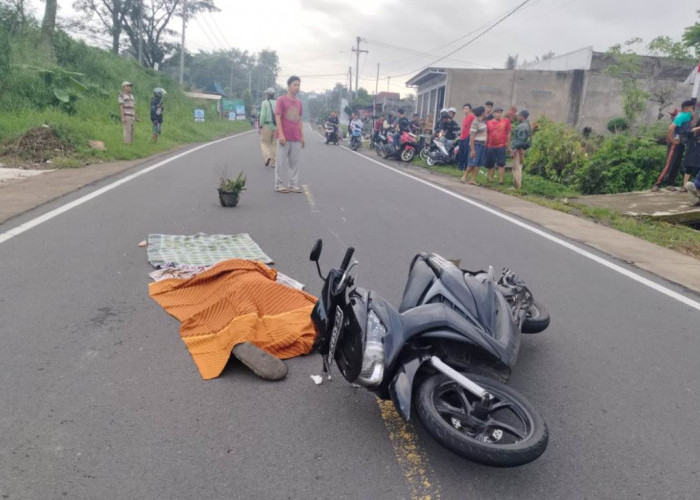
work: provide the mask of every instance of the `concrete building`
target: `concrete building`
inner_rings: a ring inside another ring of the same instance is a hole
[[[505,109],[515,105],[518,109],[528,109],[534,119],[543,114],[556,121],[567,123],[578,128],[589,127],[602,133],[610,119],[624,116],[619,81],[603,72],[613,62],[602,53],[586,48],[513,70],[495,69],[426,68],[405,83],[416,90],[418,112],[423,118],[434,119],[441,108],[453,106],[459,110],[466,101],[476,106],[488,100]],[[693,87],[685,82],[694,65],[673,63],[661,58],[644,56],[639,77],[641,87],[653,94],[639,122],[652,123],[668,117],[668,112],[690,96]],[[660,96],[664,102],[656,102]]]

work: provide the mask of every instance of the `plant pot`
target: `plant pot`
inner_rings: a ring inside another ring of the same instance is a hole
[[[223,191],[220,189],[218,190],[220,203],[224,207],[235,207],[239,200],[239,192],[231,192]]]

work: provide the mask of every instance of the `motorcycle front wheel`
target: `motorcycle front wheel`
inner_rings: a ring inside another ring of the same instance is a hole
[[[413,159],[415,155],[415,150],[412,148],[405,148],[401,153],[401,160],[405,162],[411,162]]]
[[[420,420],[431,435],[444,446],[463,458],[486,465],[500,467],[516,467],[530,462],[540,457],[548,445],[548,431],[544,420],[530,403],[512,388],[487,377],[469,374],[469,378],[490,393],[494,398],[488,407],[479,408],[477,397],[443,374],[436,374],[427,378],[418,388],[416,409]]]
[[[420,151],[419,155],[422,160],[427,161],[427,159],[429,155],[429,146],[424,146]]]
[[[426,161],[429,166],[433,166],[437,164],[437,161],[430,155],[428,155]]]
[[[550,322],[550,315],[543,305],[534,300],[529,309],[527,315],[523,322],[522,329],[522,333],[533,334],[541,332],[549,326]]]

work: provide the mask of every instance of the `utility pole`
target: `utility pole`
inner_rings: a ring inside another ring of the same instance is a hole
[[[184,66],[185,44],[185,35],[187,15],[187,0],[183,0],[183,9],[182,16],[183,20],[182,25],[181,51],[180,58],[180,68],[179,81],[181,88],[184,83]]]
[[[377,63],[377,74],[375,86],[375,91],[373,105],[373,120],[376,115],[376,109],[377,97],[378,89],[379,73],[380,65],[381,64]]]
[[[143,0],[139,0],[139,4],[138,9],[139,7],[138,29],[138,33],[139,37],[138,42],[138,60],[139,66],[143,66],[143,27],[142,22],[143,14],[142,16],[143,4]]]
[[[233,82],[234,66],[234,62],[233,55],[232,53],[232,58],[230,72],[230,84],[229,97],[233,97]]]
[[[349,100],[352,98],[352,91],[353,93],[352,86],[352,69],[350,65],[348,72],[349,86],[349,96],[348,94]]]
[[[352,52],[356,53],[356,60],[355,83],[355,98],[357,98],[357,94],[359,89],[359,61],[360,53],[368,53],[368,50],[361,50],[360,47],[361,38],[356,36],[357,47],[352,49]]]

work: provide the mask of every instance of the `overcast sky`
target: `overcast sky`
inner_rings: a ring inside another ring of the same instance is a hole
[[[354,86],[355,56],[350,52],[357,36],[362,38],[361,49],[370,51],[360,55],[360,85],[373,93],[379,64],[379,89],[407,93],[406,80],[426,66],[503,68],[509,53],[527,61],[550,51],[561,54],[588,46],[600,51],[634,37],[640,37],[647,43],[656,36],[664,35],[680,41],[684,28],[698,21],[699,0],[531,0],[477,40],[445,59],[435,61],[466,43],[525,0],[277,0],[251,1],[215,0],[222,12],[199,15],[188,23],[186,47],[191,51],[236,48],[254,53],[264,49],[276,50],[280,60],[281,70],[278,83],[283,85],[290,74],[302,76],[302,90],[320,90],[333,87],[336,82],[346,83],[348,68],[352,65]],[[60,15],[69,15],[71,0],[59,0]],[[38,9],[43,9],[43,2],[32,0]],[[180,31],[179,18],[172,27]]]

